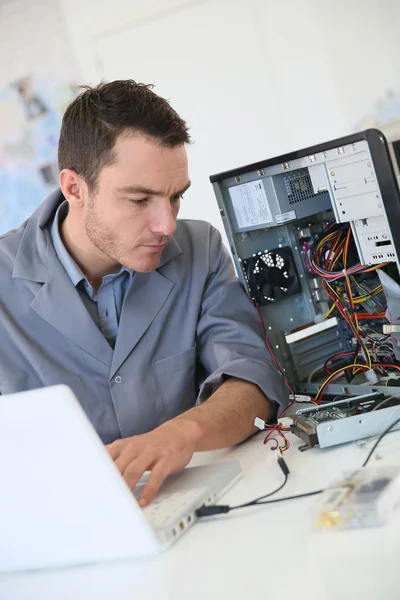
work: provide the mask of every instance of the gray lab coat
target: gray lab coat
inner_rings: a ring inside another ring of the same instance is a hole
[[[184,220],[178,221],[176,233],[162,255],[159,268],[150,273],[136,273],[124,301],[114,351],[92,319],[54,251],[48,228],[58,206],[64,198],[59,191],[49,196],[24,224],[0,238],[0,393],[5,394],[62,383],[71,387],[104,443],[150,430],[207,398],[224,380],[224,376],[235,376],[257,384],[272,401],[285,405],[288,395],[263,341],[256,312],[237,280],[232,263],[216,229],[206,222]]]

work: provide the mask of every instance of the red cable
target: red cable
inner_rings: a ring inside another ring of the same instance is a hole
[[[276,368],[281,374],[283,378],[284,382],[286,386],[289,390],[293,398],[296,397],[289,383],[288,382],[286,377],[279,365],[275,357],[270,344],[268,337],[266,333],[265,328],[259,308],[258,302],[255,300],[254,302],[260,321],[263,333],[265,337],[265,341],[273,361]],[[281,413],[281,417],[282,416],[291,405],[290,405]],[[293,400],[292,404],[295,402]]]
[[[354,351],[350,351],[348,352],[344,352],[336,354],[332,356],[327,359],[324,365],[324,370],[328,373],[326,374],[331,375],[333,372],[328,369],[327,365],[332,361],[337,359],[338,358],[351,355],[351,357],[354,353]]]

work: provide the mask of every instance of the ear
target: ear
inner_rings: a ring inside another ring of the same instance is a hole
[[[84,206],[88,193],[87,185],[81,176],[71,169],[64,169],[60,172],[59,181],[61,191],[71,207],[80,208]]]

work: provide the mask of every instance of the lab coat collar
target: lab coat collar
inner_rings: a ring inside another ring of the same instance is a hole
[[[31,308],[46,321],[83,349],[110,367],[110,379],[114,375],[135,347],[161,310],[175,285],[176,266],[172,265],[168,270],[168,278],[157,270],[149,273],[136,273],[124,301],[116,344],[114,351],[93,321],[81,300],[78,293],[58,259],[52,244],[47,224],[64,198],[60,191],[51,194],[22,227],[23,231],[12,276],[43,283],[31,304]],[[174,237],[163,252],[159,269],[182,252]]]
[[[60,190],[57,190],[48,196],[48,197],[37,209],[25,223],[20,226],[23,232],[15,260],[12,277],[25,279],[41,283],[46,281],[48,273],[48,267],[49,247],[51,243],[50,235],[46,225],[50,219],[55,213],[58,207],[65,199]]]

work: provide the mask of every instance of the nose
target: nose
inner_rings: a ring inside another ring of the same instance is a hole
[[[176,220],[177,212],[171,204],[172,203],[168,202],[162,206],[158,206],[154,211],[151,226],[152,233],[160,236],[167,237],[171,237],[175,233],[176,229]]]

